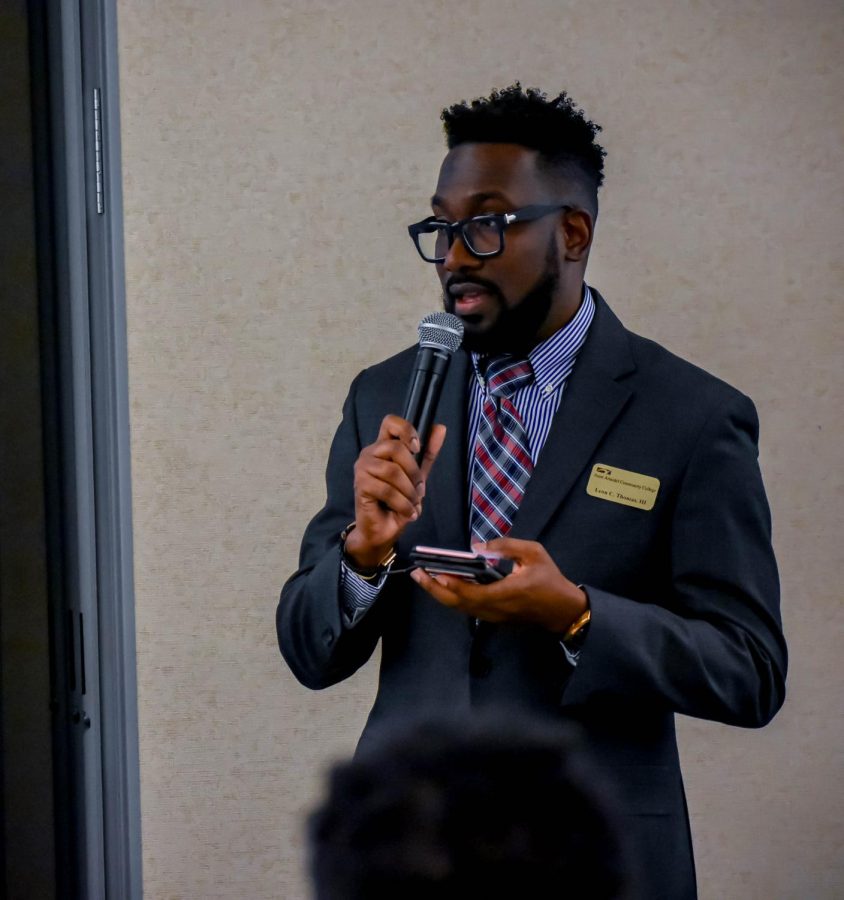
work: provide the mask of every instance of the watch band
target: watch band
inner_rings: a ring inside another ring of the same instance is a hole
[[[568,641],[576,636],[588,625],[591,620],[591,610],[589,608],[575,620],[566,632],[563,638],[564,641]]]
[[[579,652],[582,646],[589,629],[591,618],[591,607],[587,606],[587,608],[569,627],[563,637],[562,641],[568,651],[575,654]],[[583,585],[578,585],[583,590]],[[587,604],[589,599],[587,593]]]

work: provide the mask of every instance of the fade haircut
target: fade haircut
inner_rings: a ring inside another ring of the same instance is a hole
[[[596,217],[598,209],[598,190],[603,182],[603,167],[606,151],[594,140],[602,128],[587,118],[565,91],[552,98],[536,88],[523,89],[519,81],[510,86],[469,102],[464,101],[442,110],[441,116],[449,150],[465,143],[511,143],[538,151],[540,164],[545,171],[579,187],[592,212]]]

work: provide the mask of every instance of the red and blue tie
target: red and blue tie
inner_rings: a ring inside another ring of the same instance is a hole
[[[490,358],[485,373],[487,393],[484,401],[475,444],[472,477],[471,528],[473,540],[486,542],[509,532],[533,470],[528,438],[521,418],[510,398],[518,390],[532,383],[534,376],[529,361],[508,355]]]

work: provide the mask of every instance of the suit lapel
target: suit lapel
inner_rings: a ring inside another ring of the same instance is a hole
[[[561,403],[513,524],[510,536],[530,540],[536,540],[552,515],[562,502],[592,458],[596,448],[633,393],[620,379],[636,369],[624,328],[597,292],[593,290],[596,306],[596,312],[589,334],[566,386]]]
[[[426,487],[426,503],[434,518],[438,540],[442,546],[463,549],[468,548],[468,505],[466,461],[467,453],[467,380],[471,367],[467,351],[459,350],[453,356],[446,378],[435,418],[436,422],[445,424],[447,428],[446,441],[434,465]]]

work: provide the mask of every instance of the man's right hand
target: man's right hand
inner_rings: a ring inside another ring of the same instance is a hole
[[[387,415],[382,422],[376,442],[362,449],[354,467],[355,529],[349,533],[345,543],[345,554],[360,569],[375,568],[388,554],[408,524],[421,515],[427,476],[445,440],[446,430],[444,424],[432,427],[421,465],[415,461],[420,446],[418,433],[409,422],[396,415]]]

